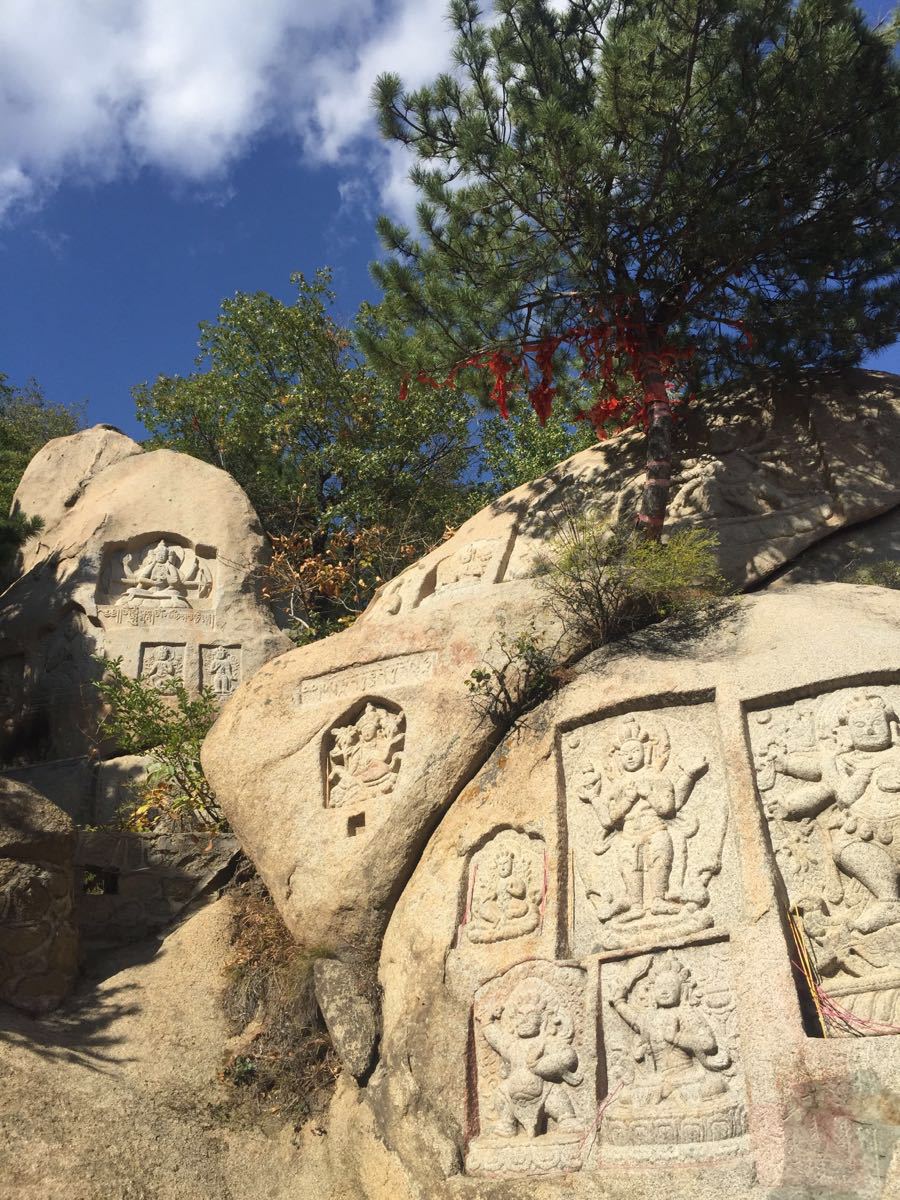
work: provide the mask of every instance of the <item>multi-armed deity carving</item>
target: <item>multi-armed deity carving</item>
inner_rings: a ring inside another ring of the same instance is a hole
[[[685,964],[685,952],[672,951],[644,956],[605,968],[602,977],[609,1007],[620,1022],[605,1021],[612,1102],[603,1129],[603,1140],[610,1145],[677,1143],[686,1146],[740,1136],[745,1130],[745,1111],[740,1087],[736,1082],[735,1037],[728,1027],[734,1012],[733,996],[709,958],[717,951],[709,945],[688,951],[696,958],[705,954],[713,981],[709,991],[699,985],[695,969]]]
[[[383,703],[367,702],[362,712],[353,720],[333,727],[327,735],[326,804],[331,807],[358,804],[375,797],[388,795],[394,790],[402,763],[405,735],[405,718],[402,712],[388,707]]]
[[[541,924],[546,871],[543,840],[531,838],[526,834],[507,829],[497,834],[473,856],[469,872],[465,934],[473,943],[491,943],[512,939],[534,932]]]
[[[210,606],[213,587],[212,558],[202,556],[194,549],[161,538],[148,545],[126,548],[109,553],[101,575],[98,599],[116,610],[140,610],[152,619],[153,612],[161,616],[171,610],[205,609]]]
[[[469,1171],[509,1173],[536,1173],[572,1169],[580,1164],[588,1115],[593,1107],[589,1074],[593,1050],[586,1050],[587,1030],[584,996],[584,972],[579,968],[539,962],[523,963],[482,987],[476,997],[475,1010],[478,1136],[470,1145],[466,1164]]]
[[[709,909],[709,881],[720,869],[726,814],[723,797],[713,812],[703,811],[696,799],[697,786],[710,769],[707,757],[694,749],[698,741],[685,727],[650,713],[638,713],[605,722],[599,739],[584,735],[591,748],[580,755],[582,766],[569,790],[570,836],[574,840],[576,908],[584,897],[593,909],[594,949],[634,948],[707,928],[714,922]],[[589,806],[595,820],[587,828],[577,815],[578,805]],[[669,726],[679,732],[679,744],[673,746]]]
[[[843,688],[820,697],[751,715],[750,724],[758,787],[790,903],[798,909],[816,968],[827,980],[831,1011],[846,1010],[848,1031],[879,1033],[900,1021],[900,694],[898,687]]]

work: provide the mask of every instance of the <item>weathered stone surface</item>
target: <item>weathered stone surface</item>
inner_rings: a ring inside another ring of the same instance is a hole
[[[134,942],[161,930],[212,887],[224,882],[240,851],[232,835],[206,832],[139,833],[82,829],[78,834],[73,860],[77,869],[75,907],[77,923],[83,939],[91,949]]]
[[[177,677],[191,690],[208,685],[223,701],[265,661],[290,646],[258,594],[257,575],[268,551],[256,517],[244,493],[226,473],[185,455],[165,450],[143,452],[128,438],[102,427],[49,443],[33,460],[16,497],[22,509],[45,518],[47,528],[27,545],[21,576],[5,591],[0,612],[0,705],[7,761],[24,762],[73,756],[88,748],[98,712],[91,682],[96,673],[94,653],[122,659],[125,672],[160,686]]]
[[[223,713],[204,746],[204,763],[224,808],[299,942],[363,972],[376,963],[383,996],[377,1063],[364,1088],[342,1087],[334,1100],[326,1148],[312,1156],[308,1186],[343,1200],[509,1200],[513,1197],[731,1197],[749,1200],[882,1195],[900,1127],[895,1099],[900,1086],[900,879],[894,758],[900,751],[900,592],[842,584],[786,585],[745,598],[701,638],[665,624],[583,659],[560,691],[497,745],[494,729],[474,709],[465,679],[481,664],[499,630],[556,632],[529,571],[566,505],[609,500],[611,518],[633,504],[640,469],[629,436],[584,453],[484,510],[437,550],[385,587],[353,628],[267,664]],[[720,533],[723,569],[740,585],[757,583],[809,547],[900,502],[897,443],[884,441],[900,420],[900,384],[895,377],[859,372],[794,388],[744,394],[698,433],[703,454],[681,464],[673,495],[675,522],[709,524]],[[803,953],[819,974],[818,992],[794,968]]]
[[[77,937],[73,921],[73,857],[76,833],[68,816],[48,800],[20,782],[0,777],[0,999],[31,1013],[47,1012],[58,1005],[69,991],[77,969]]]
[[[373,1003],[361,993],[359,978],[351,968],[336,960],[321,959],[316,961],[314,968],[316,998],[335,1048],[344,1067],[356,1078],[362,1078],[371,1067],[377,1036],[377,1024]]]
[[[525,1186],[532,1197],[644,1196],[709,1197],[882,1197],[899,1131],[895,1100],[900,1084],[900,1027],[894,997],[900,973],[900,853],[894,845],[894,760],[900,751],[899,593],[833,584],[756,594],[699,642],[683,643],[656,630],[583,660],[571,682],[504,741],[451,805],[396,904],[384,940],[378,973],[384,996],[379,1062],[353,1109],[335,1100],[328,1151],[349,1197],[381,1196],[370,1175],[388,1149],[394,1197],[507,1200]],[[799,954],[787,930],[783,896],[798,910],[804,944],[819,964],[829,1037],[817,1036],[815,1008],[792,966]],[[489,913],[507,935],[473,941],[473,864],[486,864]],[[543,892],[529,890],[524,862],[545,864]],[[527,915],[536,900],[540,919],[533,929]]]

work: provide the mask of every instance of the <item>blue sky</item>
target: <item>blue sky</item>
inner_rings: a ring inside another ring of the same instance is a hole
[[[413,200],[402,153],[379,143],[369,104],[370,87],[380,70],[394,69],[415,86],[448,64],[449,37],[444,0],[221,0],[4,0],[0,9],[0,367],[17,385],[34,375],[52,401],[86,402],[88,421],[114,423],[136,437],[143,432],[134,417],[130,388],[161,373],[185,373],[192,368],[199,320],[214,318],[221,300],[239,290],[263,290],[290,299],[289,273],[332,266],[340,316],[349,321],[361,299],[374,296],[367,265],[378,251],[372,227],[378,210],[408,216]],[[871,364],[900,373],[900,345]],[[882,17],[889,5],[866,2],[868,14]]]

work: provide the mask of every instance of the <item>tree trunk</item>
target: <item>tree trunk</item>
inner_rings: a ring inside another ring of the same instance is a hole
[[[671,479],[672,449],[672,411],[658,355],[655,351],[649,350],[643,354],[641,364],[641,377],[648,414],[646,474],[637,522],[638,532],[652,540],[660,539],[666,515]]]

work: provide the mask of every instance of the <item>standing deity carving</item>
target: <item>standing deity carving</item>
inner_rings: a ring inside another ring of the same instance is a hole
[[[480,1134],[470,1146],[467,1162],[468,1170],[507,1173],[536,1173],[578,1167],[586,1125],[585,1112],[592,1108],[583,1041],[586,1031],[581,969],[531,961],[516,967],[481,989],[475,1005],[477,1087]]]
[[[790,902],[799,911],[814,961],[836,1008],[846,1010],[853,1033],[893,1032],[878,1025],[900,1023],[900,689],[865,687],[844,689],[778,709],[753,714],[750,723],[758,787]]]
[[[703,994],[692,970],[675,951],[642,956],[623,965],[618,980],[610,980],[609,1006],[623,1023],[609,1032],[613,1045],[611,1083],[617,1094],[604,1133],[609,1142],[617,1145],[673,1141],[683,1143],[716,1141],[741,1135],[746,1127],[743,1102],[733,1083],[737,1067],[727,1042],[726,1023],[734,1008],[732,995],[716,984],[715,1008]]]
[[[545,874],[543,842],[512,830],[503,830],[492,838],[472,859],[469,876],[468,917],[465,928],[469,941],[477,943],[493,943],[518,937],[534,932],[540,926]]]
[[[579,847],[581,885],[600,925],[599,948],[637,947],[664,936],[681,936],[710,926],[714,922],[708,910],[710,878],[720,871],[724,813],[717,829],[703,829],[693,799],[698,781],[708,773],[708,759],[685,745],[673,749],[668,725],[655,714],[639,713],[610,723],[599,743],[599,752],[591,754],[574,788],[578,802],[591,807],[595,819],[591,847]]]
[[[381,704],[368,702],[356,720],[332,728],[328,736],[331,744],[328,750],[326,788],[328,805],[334,807],[362,802],[372,797],[387,795],[393,791],[401,768],[405,735],[405,718],[402,712],[392,710]]]
[[[212,683],[212,690],[219,699],[224,699],[231,695],[237,688],[239,680],[239,668],[234,652],[223,646],[219,646],[212,651],[206,665],[206,671]]]

